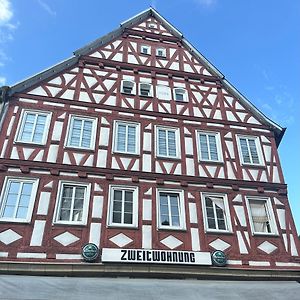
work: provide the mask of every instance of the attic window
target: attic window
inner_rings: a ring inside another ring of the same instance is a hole
[[[186,90],[182,88],[175,88],[174,91],[174,99],[177,101],[185,102],[186,100]]]
[[[123,79],[122,84],[121,92],[127,94],[133,94],[134,82],[128,80],[124,80]]]
[[[141,53],[143,54],[150,55],[151,53],[151,47],[146,45],[142,45],[141,48]]]
[[[145,83],[140,83],[139,89],[140,87],[139,92],[140,96],[142,96],[151,97],[152,95],[152,88],[151,84]]]
[[[149,22],[148,27],[152,29],[157,29],[157,25],[154,23],[150,23]]]
[[[156,51],[156,56],[162,57],[166,57],[166,49],[164,48],[157,48]]]

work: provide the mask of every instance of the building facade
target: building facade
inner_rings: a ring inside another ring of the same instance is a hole
[[[0,164],[0,258],[2,262],[45,262],[70,263],[82,261],[82,247],[89,242],[95,244],[101,251],[96,263],[124,262],[212,265],[211,252],[222,250],[228,259],[225,268],[272,269],[299,269],[300,265],[298,237],[291,213],[277,149],[285,130],[267,118],[232,86],[219,71],[190,44],[177,29],[151,8],[122,23],[118,29],[75,52],[73,57],[14,86],[2,88]]]

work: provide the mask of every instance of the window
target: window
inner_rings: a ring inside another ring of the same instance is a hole
[[[122,93],[129,94],[135,94],[134,91],[134,86],[135,86],[134,82],[127,80],[123,80],[122,82],[121,91]]]
[[[151,53],[151,47],[146,45],[142,45],[141,48],[141,53],[143,54],[150,55]]]
[[[277,234],[277,232],[274,220],[274,216],[271,203],[269,198],[247,197],[247,206],[250,217],[250,223],[253,234]]]
[[[170,157],[175,158],[179,157],[179,153],[178,140],[179,142],[178,133],[178,129],[170,128],[157,127],[157,155],[160,156]]]
[[[20,126],[18,132],[17,141],[22,142],[38,144],[45,144],[47,136],[50,120],[51,114],[49,113],[33,111],[23,111],[22,113]]]
[[[158,99],[167,100],[171,100],[171,90],[169,86],[159,85],[157,85],[156,88],[156,95]]]
[[[166,57],[166,49],[164,48],[157,48],[156,51],[156,56],[162,57]]]
[[[54,222],[59,223],[81,225],[86,224],[87,215],[88,207],[88,202],[90,191],[90,184],[71,182],[60,182],[56,208],[55,218]]]
[[[152,29],[157,29],[157,25],[154,23],[150,23],[149,22],[148,27]]]
[[[38,184],[38,180],[29,178],[13,178],[9,177],[5,179],[5,180],[1,196],[0,216],[0,220],[4,221],[21,222],[30,222],[31,217]]]
[[[243,164],[247,164],[260,165],[262,160],[261,161],[261,156],[258,137],[238,136],[239,142],[239,149]]]
[[[139,95],[142,96],[151,97],[152,95],[152,85],[147,83],[140,83],[139,88]]]
[[[220,137],[218,133],[208,132],[198,132],[199,153],[199,156],[200,160],[205,161],[212,161],[216,162],[221,161],[221,154]]]
[[[222,194],[214,194],[202,193],[202,200],[204,215],[206,230],[209,231],[224,231],[228,232],[232,231],[231,226],[228,203],[227,200],[226,195]]]
[[[158,193],[158,228],[175,229],[185,229],[185,214],[183,198],[183,192],[181,191],[163,190],[159,190]]]
[[[115,152],[119,152],[133,154],[138,154],[139,152],[139,124],[135,123],[130,123],[118,121],[115,122],[115,127],[114,150]]]
[[[174,100],[181,102],[183,102],[187,101],[187,97],[186,90],[182,88],[175,88],[174,91]]]
[[[80,116],[72,116],[70,117],[69,128],[68,133],[67,146],[85,149],[92,149],[94,144],[95,137],[95,133],[96,119],[82,117]]]
[[[117,186],[110,186],[110,203],[109,212],[108,225],[116,226],[129,227],[138,227],[138,191],[137,187]]]

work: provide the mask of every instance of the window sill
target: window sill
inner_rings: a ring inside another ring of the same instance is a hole
[[[139,97],[142,98],[154,98],[153,95],[140,95],[139,93]]]
[[[133,153],[119,152],[115,151],[111,154],[121,156],[129,157],[133,158],[132,157],[140,158],[140,154],[138,153]]]
[[[200,160],[199,158],[198,163],[203,163],[213,165],[217,164],[218,165],[223,165],[224,163],[224,161],[219,161],[205,160]]]
[[[8,219],[0,219],[0,223],[19,223],[20,225],[23,224],[21,225],[28,224],[28,226],[31,222],[31,220],[24,220]]]
[[[266,166],[261,164],[255,164],[245,163],[241,163],[241,166],[244,167],[251,167],[265,169]]]
[[[118,225],[116,224],[110,224],[106,226],[108,230],[109,229],[121,229],[119,228],[124,229],[135,230],[139,230],[138,226],[135,225],[127,226],[123,224]]]
[[[165,160],[176,161],[181,162],[181,158],[180,157],[176,157],[162,156],[157,156],[155,157],[159,160]]]
[[[57,226],[62,227],[66,226],[79,227],[86,227],[87,223],[83,223],[79,224],[80,223],[74,223],[70,222],[66,223],[55,222],[51,225],[53,226]]]
[[[265,233],[255,232],[253,233],[252,231],[252,236],[257,237],[279,237],[279,234],[277,233]]]
[[[206,230],[205,233],[208,234],[212,234],[221,235],[219,234],[228,235],[233,235],[233,232],[229,231],[213,230]]]
[[[131,93],[127,93],[123,91],[121,91],[121,94],[129,96],[135,96],[135,94]]]
[[[65,146],[64,149],[67,150],[78,151],[87,152],[94,153],[95,151],[95,149],[88,148],[84,148],[69,146]]]
[[[26,146],[31,146],[32,148],[32,146],[36,147],[45,148],[46,144],[47,143],[36,143],[30,142],[18,141],[14,141],[14,144]]]
[[[158,227],[157,230],[160,231],[167,231],[182,232],[187,232],[187,229],[185,228],[180,228],[164,227]]]

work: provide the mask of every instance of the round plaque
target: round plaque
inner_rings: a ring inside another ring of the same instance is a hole
[[[88,262],[92,262],[96,260],[99,254],[99,249],[96,245],[92,243],[87,243],[89,244],[84,245],[82,249],[82,256],[84,260]]]
[[[224,252],[220,250],[217,250],[215,251],[211,254],[212,262],[213,265],[221,267],[225,266],[227,262],[227,260],[226,256]]]

